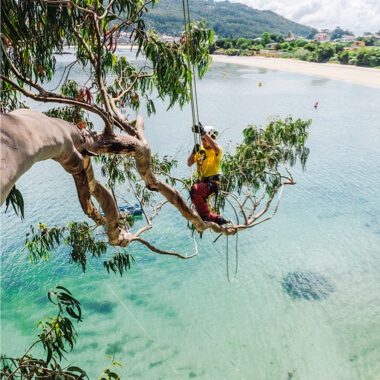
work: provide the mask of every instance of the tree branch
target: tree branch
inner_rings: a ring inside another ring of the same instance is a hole
[[[198,254],[198,250],[193,254],[189,256],[184,256],[178,253],[171,251],[165,251],[158,249],[148,242],[142,239],[138,238],[133,238],[132,241],[137,241],[145,245],[152,251],[160,254],[167,255],[175,256],[182,259],[188,259],[193,257],[197,255]]]
[[[36,94],[19,86],[14,82],[4,75],[0,75],[0,78],[12,86],[15,90],[19,91],[24,95],[29,98],[39,102],[48,103],[54,103],[65,104],[82,108],[95,114],[101,117],[106,124],[108,120],[104,111],[100,108],[98,106],[79,101],[74,98],[64,96],[60,94],[51,93],[46,91],[42,89],[42,94]]]

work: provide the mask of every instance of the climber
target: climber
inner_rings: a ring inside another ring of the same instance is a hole
[[[188,159],[188,167],[192,166],[195,162],[197,163],[198,183],[191,187],[190,194],[192,202],[196,210],[203,220],[206,221],[213,222],[219,225],[227,224],[227,221],[223,217],[210,212],[206,200],[207,197],[214,193],[217,194],[221,178],[219,171],[222,153],[222,149],[215,141],[218,133],[213,127],[209,126],[203,127],[200,122],[199,125],[192,127],[192,131],[201,135],[202,141],[202,145],[196,144]]]

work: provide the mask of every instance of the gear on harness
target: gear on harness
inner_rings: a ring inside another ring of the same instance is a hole
[[[214,204],[216,204],[219,189],[221,182],[221,176],[219,172],[222,150],[214,141],[218,133],[214,127],[211,126],[203,127],[200,122],[198,125],[192,127],[193,132],[201,135],[203,144],[201,145],[196,144],[188,160],[188,165],[191,166],[196,162],[197,166],[198,178],[196,184],[192,186],[190,193],[191,199],[198,213],[204,221],[209,221],[214,222],[220,225],[228,223],[223,217],[216,214],[214,206],[210,197],[215,196]]]

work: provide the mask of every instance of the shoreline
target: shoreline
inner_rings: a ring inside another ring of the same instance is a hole
[[[307,62],[289,59],[279,58],[271,58],[254,56],[248,57],[217,55],[212,55],[213,62],[238,64],[246,66],[273,70],[293,72],[307,75],[318,76],[334,80],[346,81],[357,84],[380,88],[380,70],[371,68],[363,67],[341,65],[322,63]]]

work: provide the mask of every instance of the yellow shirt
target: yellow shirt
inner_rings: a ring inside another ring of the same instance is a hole
[[[197,163],[197,170],[200,177],[207,177],[219,174],[220,165],[222,154],[222,148],[218,145],[220,150],[217,156],[212,148],[206,149],[201,144],[200,150],[195,156],[195,160]]]

